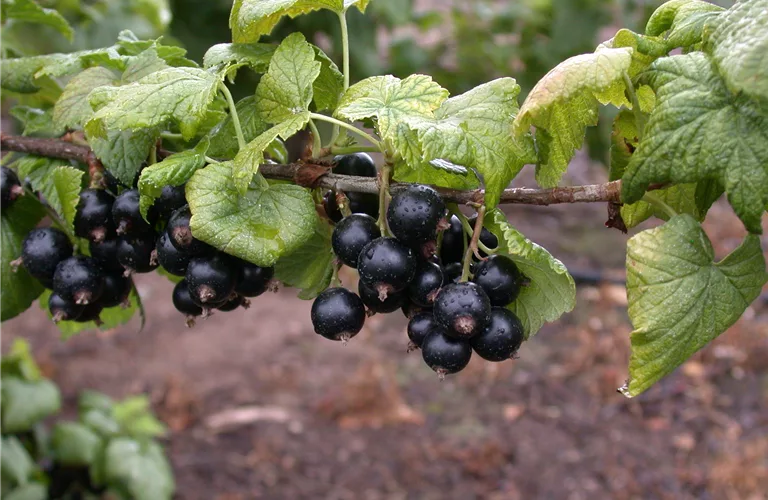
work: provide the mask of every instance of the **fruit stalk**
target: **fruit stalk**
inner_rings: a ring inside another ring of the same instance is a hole
[[[483,229],[483,223],[486,210],[485,206],[481,206],[478,210],[473,233],[468,246],[467,246],[463,260],[463,266],[462,275],[460,281],[465,283],[469,278],[470,268],[473,252],[479,259],[480,257],[477,244]]]

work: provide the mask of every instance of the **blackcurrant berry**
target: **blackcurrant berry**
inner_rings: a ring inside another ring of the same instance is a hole
[[[154,233],[148,232],[122,236],[118,238],[117,255],[118,262],[125,268],[127,274],[134,273],[148,273],[154,270],[158,267],[157,254],[155,250],[155,244],[156,242]]]
[[[384,301],[380,300],[378,291],[367,286],[360,280],[358,283],[358,292],[361,299],[370,312],[370,314],[377,313],[391,313],[403,306],[406,296],[405,291],[389,293]]]
[[[365,153],[353,153],[355,154],[339,155],[335,156],[333,160],[335,164],[333,171],[334,174],[338,174],[367,177],[376,177],[377,171],[375,164],[371,156]]]
[[[8,167],[2,166],[0,169],[0,210],[5,210],[9,208],[18,197],[22,196],[24,192],[23,188],[16,173]]]
[[[244,297],[240,295],[235,295],[234,297],[228,300],[223,304],[217,307],[217,309],[224,312],[228,312],[236,310],[238,308],[242,307],[246,309],[250,307],[250,302]]]
[[[495,249],[498,245],[498,238],[486,228],[483,226],[479,239],[482,244],[490,249]],[[470,226],[474,229],[477,218],[476,214],[468,220]],[[482,257],[486,257],[488,254],[481,250],[479,253]]]
[[[421,346],[422,356],[427,365],[436,372],[441,380],[448,374],[456,373],[465,368],[471,359],[472,351],[470,344],[467,341],[454,339],[445,334],[443,330],[437,329],[429,333],[423,341]]]
[[[194,317],[203,315],[204,309],[192,300],[187,281],[182,279],[181,281],[177,283],[173,291],[172,300],[174,307],[180,312],[186,316],[187,326],[190,327],[194,325]]]
[[[261,267],[246,261],[239,259],[235,262],[238,269],[238,276],[237,283],[235,290],[238,294],[247,297],[256,297],[262,294],[269,289],[271,280],[274,274],[274,267]]]
[[[432,307],[435,299],[440,289],[444,283],[444,274],[440,266],[430,262],[422,262],[419,266],[413,279],[408,288],[408,295],[411,301],[415,304],[424,307]]]
[[[123,192],[115,199],[112,209],[112,215],[116,228],[117,234],[122,235],[133,234],[150,231],[156,220],[156,216],[155,212],[152,208],[147,212],[149,223],[141,216],[139,204],[140,196],[137,189],[131,189]]]
[[[92,241],[89,244],[89,249],[91,256],[105,272],[120,272],[124,271],[124,267],[119,263],[117,256],[117,251],[120,239],[114,238],[97,243]]]
[[[52,288],[53,280],[57,264],[73,255],[73,247],[67,235],[63,232],[54,228],[37,228],[29,232],[22,243],[21,261],[28,272],[47,288]]]
[[[392,197],[387,213],[387,221],[390,229],[397,239],[410,246],[418,246],[424,243],[435,240],[438,224],[444,216],[446,208],[439,194],[432,188],[422,185],[411,185],[399,191]]]
[[[476,265],[474,276],[472,281],[481,286],[488,296],[491,302],[492,306],[506,306],[515,300],[519,295],[524,281],[524,277],[514,262],[509,257],[498,255],[493,255]]]
[[[80,316],[86,306],[77,304],[73,301],[64,299],[56,293],[52,293],[49,297],[48,303],[48,307],[55,324],[61,321],[74,320]]]
[[[377,194],[350,192],[345,194],[348,200],[351,213],[363,213],[377,219],[379,214],[379,204]],[[332,222],[338,222],[344,217],[338,205],[335,191],[328,191],[324,196],[323,203],[326,214]]]
[[[463,271],[463,267],[461,262],[452,262],[443,268],[445,280],[446,283],[453,282],[458,282],[461,276]]]
[[[104,279],[102,270],[93,258],[78,256],[65,259],[59,263],[54,274],[53,285],[53,291],[65,300],[70,300],[80,305],[85,305],[97,302],[104,290]]]
[[[86,189],[81,192],[74,221],[74,227],[76,235],[97,242],[112,238],[115,233],[115,226],[112,217],[112,208],[114,201],[114,197],[105,190],[97,189]]]
[[[415,314],[409,321],[407,329],[407,333],[410,341],[408,348],[409,352],[418,348],[420,348],[428,334],[434,331],[442,331],[442,329],[434,319],[433,311],[425,311]]]
[[[167,271],[171,274],[178,276],[185,276],[189,263],[192,257],[187,253],[176,248],[171,242],[167,232],[164,231],[158,238],[156,243],[157,259],[159,264]]]
[[[447,266],[452,263],[460,263],[463,258],[465,250],[465,233],[460,220],[456,215],[452,215],[449,221],[450,227],[443,231],[440,254],[440,258],[443,266]]]
[[[185,196],[185,184],[178,186],[165,186],[162,188],[160,196],[156,199],[153,206],[158,217],[161,220],[167,221],[175,211],[181,208],[187,204]]]
[[[81,314],[74,321],[82,323],[93,321],[98,325],[102,324],[100,317],[101,312],[103,311],[103,307],[100,303],[96,302],[85,306]]]
[[[112,193],[116,195],[119,191],[119,189],[122,185],[118,179],[110,172],[108,170],[104,170],[104,180],[107,190]]]
[[[364,305],[360,297],[344,288],[329,288],[320,294],[313,303],[311,311],[311,320],[316,333],[328,339],[346,342],[359,333],[364,324],[366,315]]]
[[[507,360],[514,356],[524,339],[523,325],[516,315],[507,309],[500,307],[493,307],[491,314],[491,321],[482,333],[472,338],[470,344],[475,352],[484,359],[495,362]]]
[[[99,300],[99,304],[104,308],[114,307],[126,303],[130,294],[132,285],[131,279],[123,275],[123,273],[104,273],[104,290]]]
[[[467,340],[482,332],[490,320],[491,304],[484,290],[474,283],[463,282],[449,284],[442,288],[436,299],[434,307],[435,319],[446,331],[449,336],[459,339]]]
[[[213,253],[213,248],[201,241],[193,237],[190,225],[191,213],[188,206],[184,206],[173,213],[168,223],[167,229],[171,242],[180,250],[184,251],[193,256],[199,256]]]
[[[417,314],[423,312],[432,312],[432,308],[425,308],[417,305],[411,302],[406,296],[402,305],[401,310],[404,316],[409,319],[413,317]]]
[[[197,257],[192,259],[187,267],[186,279],[192,299],[200,306],[211,305],[216,306],[227,300],[234,291],[237,281],[238,272],[230,257],[222,253],[218,253],[210,257]]]
[[[415,274],[417,262],[412,250],[393,238],[382,237],[374,240],[364,247],[359,256],[357,268],[361,279],[368,287],[376,289],[383,302],[389,293],[401,291],[407,287]]]
[[[343,263],[352,268],[356,268],[361,251],[367,244],[381,236],[376,220],[366,214],[361,214],[353,214],[341,220],[336,226],[332,235],[332,245],[334,253]]]
[[[333,191],[327,191],[323,198],[323,204],[324,210],[328,218],[335,223],[338,223],[344,217],[340,209],[336,200],[336,193]]]

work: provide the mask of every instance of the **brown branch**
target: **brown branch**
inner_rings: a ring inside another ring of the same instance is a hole
[[[621,181],[614,181],[602,184],[562,187],[550,189],[510,188],[504,190],[500,198],[501,204],[515,204],[546,205],[568,203],[609,202],[620,203]],[[1,134],[0,139],[2,151],[13,151],[55,158],[74,160],[88,164],[93,152],[87,146],[77,145],[58,139],[34,138]],[[359,192],[377,194],[380,189],[376,178],[349,176],[329,173],[318,177],[313,175],[314,180],[313,187],[321,187],[346,192]],[[296,181],[304,176],[299,173],[304,169],[318,166],[295,163],[286,165],[274,164],[265,164],[260,166],[260,171],[266,178]],[[436,188],[446,201],[462,204],[471,203],[483,203],[484,190],[460,190],[441,188]],[[401,185],[393,182],[391,189],[394,193]],[[158,156],[165,157],[169,153],[161,150]]]

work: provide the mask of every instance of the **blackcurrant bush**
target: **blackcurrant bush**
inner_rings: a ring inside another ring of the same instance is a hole
[[[481,286],[488,296],[491,302],[492,306],[504,306],[509,304],[517,298],[520,292],[525,279],[514,262],[509,257],[498,255],[492,255],[484,261],[477,264],[475,269],[474,276],[472,281]]]
[[[125,269],[127,274],[136,273],[150,273],[158,267],[157,254],[155,250],[155,244],[156,242],[154,233],[148,232],[122,236],[118,238],[117,255],[118,261]]]
[[[192,257],[187,253],[176,248],[171,242],[167,232],[164,231],[158,238],[156,243],[157,259],[159,264],[167,271],[171,274],[178,276],[185,276],[189,263]]]
[[[364,305],[360,297],[344,288],[329,288],[323,292],[314,300],[311,310],[311,320],[316,333],[328,339],[346,342],[359,333],[364,324],[366,315]]]
[[[97,189],[86,189],[81,191],[74,221],[74,227],[76,235],[97,242],[112,238],[115,232],[115,226],[112,217],[112,208],[114,201],[114,197],[105,190]]]
[[[22,243],[21,262],[29,273],[47,288],[52,288],[53,280],[57,264],[73,255],[73,247],[67,235],[63,232],[54,228],[37,228],[29,232]]]
[[[204,309],[192,300],[187,281],[186,280],[182,280],[176,284],[172,296],[172,301],[175,308],[180,312],[186,316],[187,326],[190,327],[194,325],[194,317],[200,316],[204,314]]]
[[[491,320],[485,330],[470,340],[470,344],[475,352],[485,360],[496,362],[512,358],[519,348],[524,339],[523,325],[517,316],[506,308],[494,307],[491,313]]]
[[[417,246],[430,241],[434,241],[438,225],[445,214],[445,205],[440,196],[434,189],[423,185],[411,185],[395,193],[391,201],[387,213],[387,221],[390,229],[395,237],[402,242],[410,246]]]
[[[221,252],[209,257],[197,257],[192,259],[187,267],[186,279],[192,299],[200,306],[211,305],[216,306],[227,300],[234,291],[237,281],[238,272],[230,257]]]
[[[171,242],[180,250],[184,251],[193,256],[199,256],[213,253],[213,248],[201,241],[193,237],[190,225],[191,213],[188,206],[184,206],[173,213],[168,223],[167,229]]]
[[[423,262],[418,267],[415,275],[408,288],[408,295],[411,301],[415,304],[424,307],[432,307],[435,299],[444,282],[444,273],[439,265],[429,262]]]
[[[0,210],[5,210],[10,207],[17,198],[23,195],[24,191],[22,186],[16,173],[8,167],[2,166],[0,169]]]
[[[237,284],[235,290],[238,294],[247,297],[256,297],[262,294],[270,288],[270,282],[274,274],[274,267],[261,267],[246,261],[238,259],[236,265],[238,272]]]
[[[89,257],[76,256],[65,259],[59,263],[54,274],[53,285],[53,291],[65,300],[70,300],[80,305],[85,305],[97,302],[104,290],[104,280],[103,273],[96,261]]]
[[[364,247],[359,256],[357,268],[361,279],[368,287],[375,289],[379,294],[381,301],[385,300],[388,294],[405,289],[413,278],[417,267],[417,262],[412,250],[393,238],[382,237],[374,240]]]
[[[463,271],[463,267],[461,262],[453,262],[443,267],[445,282],[447,283],[454,282],[458,282],[461,276]]]
[[[465,233],[460,220],[456,215],[452,215],[449,221],[450,227],[443,232],[440,253],[441,263],[446,266],[452,263],[461,263],[465,250]]]
[[[240,295],[235,295],[234,297],[228,300],[223,304],[217,307],[217,309],[224,312],[228,312],[233,311],[238,308],[242,307],[246,309],[250,307],[250,302],[244,297]]]
[[[82,313],[86,306],[77,304],[73,301],[64,299],[56,293],[52,293],[49,297],[48,303],[48,307],[55,323],[62,321],[73,320],[77,319]]]
[[[367,177],[376,177],[377,171],[375,164],[371,156],[365,153],[353,153],[355,154],[339,155],[335,156],[333,160],[335,164],[333,171],[334,174],[338,174]]]
[[[487,229],[483,226],[479,239],[482,244],[490,249],[496,248],[498,245],[498,238],[492,233]],[[470,226],[474,229],[477,218],[476,214],[468,220]],[[486,257],[488,254],[481,250],[479,253],[482,257]]]
[[[131,279],[123,275],[123,273],[104,273],[104,290],[98,302],[104,308],[108,308],[113,307],[127,303],[128,298],[130,294],[132,285]]]
[[[117,251],[120,241],[118,238],[114,238],[97,243],[92,241],[89,244],[89,249],[91,256],[105,272],[120,272],[124,271],[124,267],[119,263],[117,256]]]
[[[425,311],[415,314],[409,321],[407,328],[407,333],[410,341],[408,348],[409,352],[418,348],[420,348],[428,334],[434,331],[442,331],[442,329],[434,319],[433,311]]]
[[[361,299],[371,314],[376,313],[382,313],[384,314],[393,312],[401,308],[404,303],[406,296],[405,291],[389,293],[384,301],[380,300],[378,291],[367,286],[360,280],[358,283],[358,292]]]
[[[168,221],[174,212],[187,204],[185,196],[185,190],[186,184],[178,186],[164,186],[159,197],[155,201],[153,207],[160,220]]]
[[[103,307],[100,303],[96,302],[85,306],[81,314],[74,321],[82,323],[93,321],[98,325],[102,324],[100,317],[101,312],[103,311]]]
[[[381,236],[376,220],[366,214],[361,214],[353,214],[341,220],[336,226],[332,235],[332,245],[334,253],[343,263],[352,268],[356,268],[361,251],[367,244]]]
[[[132,189],[122,192],[114,201],[112,211],[113,220],[116,226],[116,232],[120,235],[133,234],[150,231],[157,218],[154,210],[151,207],[147,213],[149,222],[141,216],[139,204],[140,196],[137,189]]]
[[[442,288],[435,301],[434,310],[435,319],[446,331],[449,336],[459,339],[467,340],[482,332],[490,320],[491,305],[488,297],[482,288],[473,283],[467,282],[449,284]]]
[[[456,373],[465,368],[471,359],[472,351],[470,344],[466,341],[449,337],[444,331],[437,329],[429,333],[423,341],[421,346],[422,356],[427,365],[436,372],[441,380],[448,374]]]

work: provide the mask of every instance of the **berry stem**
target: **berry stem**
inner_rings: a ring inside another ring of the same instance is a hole
[[[235,104],[231,93],[225,84],[222,82],[219,86],[220,89],[227,101],[230,114],[233,122],[238,143],[238,148],[242,149],[247,145],[241,128],[241,124],[237,113]]]
[[[357,153],[361,152],[370,153],[374,153],[379,152],[379,149],[373,146],[358,146],[340,147],[332,146],[330,149],[330,154],[337,155],[343,155]]]
[[[336,202],[343,216],[344,217],[349,217],[352,213],[350,208],[349,201],[348,197],[342,191],[338,191],[336,195]]]
[[[661,210],[665,213],[671,218],[676,216],[679,214],[671,206],[666,203],[659,197],[655,193],[648,192],[643,196],[642,201],[650,204],[656,208]]]
[[[321,136],[317,127],[314,121],[311,118],[308,123],[310,129],[313,137],[313,141],[312,158],[317,158],[321,155],[322,147]]]
[[[317,113],[310,113],[310,118],[313,119],[327,122],[338,126],[352,132],[365,139],[375,146],[379,152],[382,150],[382,146],[380,142],[368,133],[352,125],[328,116]]]
[[[474,230],[468,246],[466,248],[463,263],[463,268],[460,281],[463,282],[468,281],[470,273],[470,267],[473,253],[478,255],[478,249],[477,245],[483,228],[483,223],[486,210],[485,206],[481,206],[478,210]]]
[[[624,72],[623,74],[623,78],[626,88],[626,93],[632,103],[632,108],[636,123],[638,141],[642,141],[645,126],[647,119],[646,115],[642,112],[634,86],[628,73]]]
[[[390,235],[386,220],[386,213],[388,201],[390,196],[389,192],[390,180],[392,173],[392,164],[388,161],[386,161],[379,174],[379,217],[377,223],[380,229],[382,235]]]

